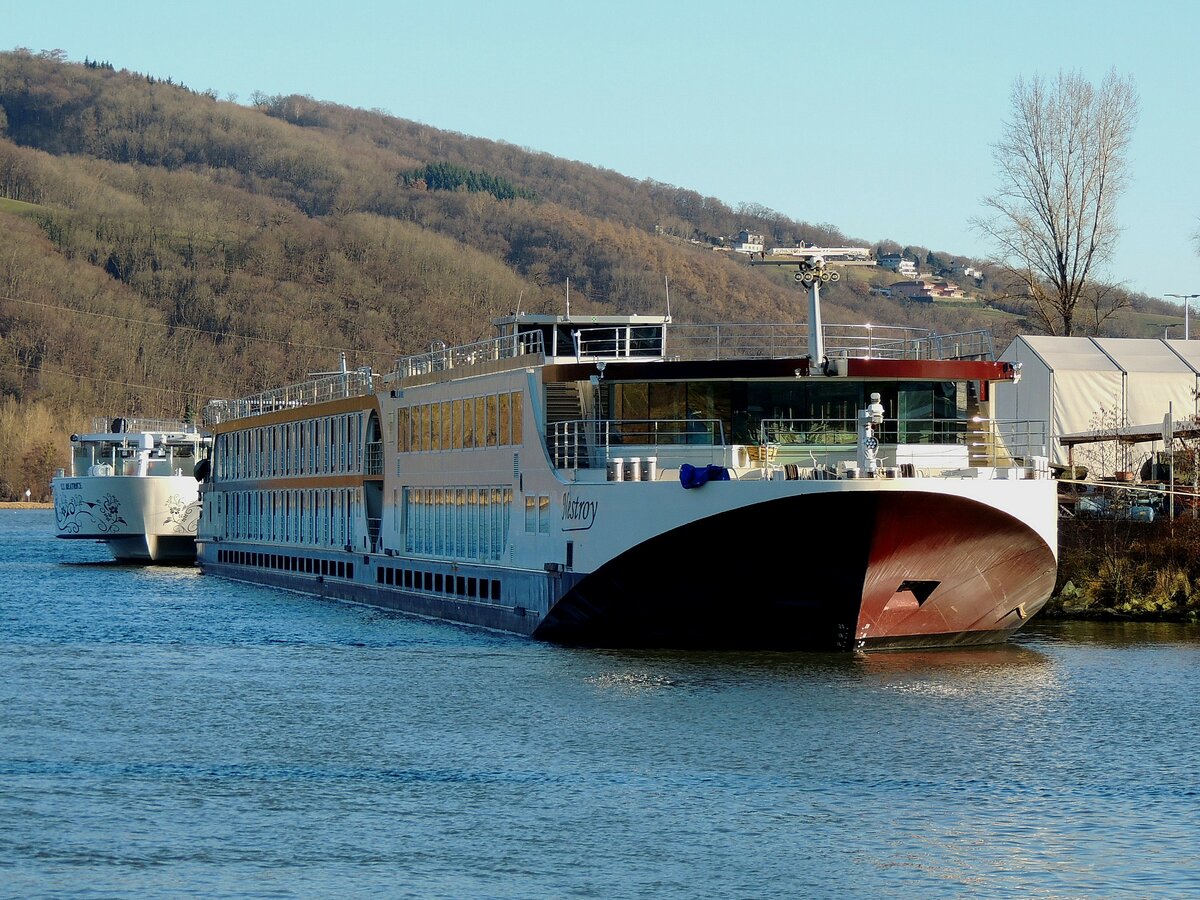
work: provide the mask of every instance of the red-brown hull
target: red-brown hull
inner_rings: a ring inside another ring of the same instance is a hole
[[[1004,639],[1041,608],[1054,587],[1056,564],[1052,552],[1026,525],[1003,513],[962,498],[908,493],[881,496],[877,507],[875,531],[863,587],[855,637],[869,646],[918,646],[932,644],[977,643]]]

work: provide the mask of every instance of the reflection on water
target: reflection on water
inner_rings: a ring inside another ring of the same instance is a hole
[[[1112,645],[1119,647],[1130,647],[1140,645],[1160,646],[1166,644],[1195,645],[1200,642],[1200,623],[1146,622],[1053,621],[1034,622],[1026,632],[1019,634],[1018,640],[1026,641],[1030,647],[1046,642],[1057,642]]]
[[[997,647],[861,654],[699,653],[570,649],[200,576],[194,570],[102,564],[104,549],[49,538],[49,517],[0,515],[6,570],[0,586],[0,892],[18,896],[288,896],[603,897],[1040,897],[1181,896],[1200,894],[1193,856],[1200,834],[1200,782],[1194,756],[1200,733],[1193,707],[1200,654],[1195,627],[1041,623]]]

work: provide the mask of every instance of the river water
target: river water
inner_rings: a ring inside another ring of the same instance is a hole
[[[336,896],[459,897],[1176,897],[1200,894],[1200,628],[1042,623],[999,648],[862,655],[712,654],[575,650],[200,576],[194,569],[111,565],[100,545],[55,540],[49,511],[2,511],[0,526],[0,895],[17,897]]]

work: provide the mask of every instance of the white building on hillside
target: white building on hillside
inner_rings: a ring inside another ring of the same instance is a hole
[[[737,240],[733,245],[732,249],[736,252],[751,254],[761,254],[764,250],[764,236],[760,234],[753,234],[744,229],[739,234]]]
[[[887,254],[881,255],[878,259],[878,265],[889,270],[910,278],[917,276],[917,267],[914,261],[897,253],[895,254]]]

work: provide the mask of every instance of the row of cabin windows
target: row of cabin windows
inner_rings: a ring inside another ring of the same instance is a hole
[[[522,443],[523,416],[522,392],[512,392],[403,407],[398,410],[397,429],[397,447],[400,452],[419,452],[470,449],[518,445]]]
[[[226,539],[266,541],[321,546],[341,547],[354,544],[355,524],[362,505],[362,488],[331,489],[256,491],[223,491],[215,493],[212,501],[204,504],[210,532]]]
[[[499,580],[415,570],[386,567],[381,567],[376,569],[376,581],[380,584],[418,591],[455,596],[468,599],[496,602],[501,599],[501,584]]]
[[[218,562],[228,564],[261,568],[348,579],[354,579],[354,563],[352,562],[256,552],[221,549],[217,554]]]
[[[508,543],[513,492],[511,487],[478,487],[426,488],[405,488],[403,498],[404,548],[407,553],[485,561],[500,561]]]
[[[362,471],[363,457],[360,440],[363,424],[363,413],[359,412],[251,428],[217,435],[215,447],[215,473],[218,478],[232,479],[357,473]]]

